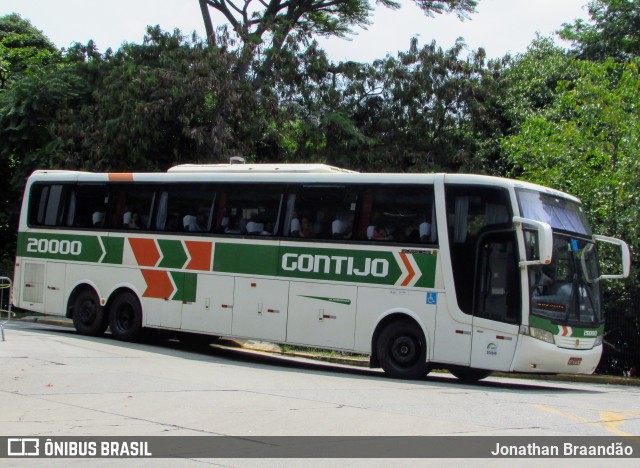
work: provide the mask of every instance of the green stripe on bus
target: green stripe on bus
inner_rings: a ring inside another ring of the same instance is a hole
[[[345,305],[351,305],[351,300],[349,299],[344,299],[327,297],[313,296],[303,295],[298,296],[311,299],[315,299],[321,301],[329,302],[334,303]]]
[[[561,334],[561,326],[555,323],[552,320],[532,315],[529,318],[530,326],[548,331],[555,335]],[[596,327],[577,327],[567,326],[571,328],[571,338],[594,338],[593,331],[596,330],[598,335],[602,335],[604,332],[604,324]]]
[[[305,247],[239,243],[215,242],[213,271],[225,273],[355,283],[404,286],[410,285],[421,288],[433,288],[435,284],[437,257],[437,250],[430,253],[403,253],[404,262],[392,251],[362,249]],[[86,262],[122,265],[125,237],[47,233],[20,233],[18,241],[18,255],[32,258]],[[182,241],[158,238],[157,243],[163,257],[157,267],[179,271],[184,268],[189,258]],[[416,265],[412,266],[405,259],[410,256]]]
[[[278,246],[265,245],[235,244],[216,242],[213,265],[213,271],[220,272],[266,276],[277,276]]]
[[[437,257],[436,253],[421,253],[412,255],[419,270],[411,273],[403,269],[398,258],[390,251],[287,246],[234,244],[217,242],[215,248],[213,270],[217,272],[330,281],[349,283],[358,283],[388,285],[400,285],[401,281],[409,276],[419,275],[414,287],[432,288],[435,284]]]
[[[435,288],[436,273],[437,255],[434,253],[424,254],[414,254],[413,257],[420,270],[422,275],[416,283],[414,287],[427,288]]]
[[[103,236],[48,233],[28,233],[19,233],[17,253],[20,256],[41,259],[75,261],[97,263],[122,264],[124,242],[124,238]]]
[[[121,265],[123,261],[124,239],[123,237],[108,237],[102,236],[101,238],[106,251],[105,255],[102,259],[102,263],[110,264]]]
[[[50,233],[28,233],[20,233],[18,237],[18,255],[26,257],[41,259],[61,260],[91,262],[98,262],[103,256],[105,252],[98,236],[77,235]]]
[[[279,267],[278,275],[283,277],[335,281],[339,282],[395,285],[402,275],[402,271],[393,253],[388,251],[381,251],[292,247],[281,248],[279,259]]]
[[[197,274],[171,271],[170,274],[176,286],[176,290],[171,299],[171,300],[187,302],[196,302],[197,280]]]
[[[158,239],[157,242],[163,256],[161,261],[157,266],[161,268],[181,269],[187,261],[188,257],[184,249],[181,241],[175,240]]]

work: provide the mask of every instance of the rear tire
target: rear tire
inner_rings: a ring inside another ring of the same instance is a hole
[[[462,368],[455,368],[449,369],[449,372],[462,382],[469,383],[473,383],[483,379],[491,375],[491,371],[487,370],[461,367]]]
[[[378,338],[377,345],[377,355],[381,366],[387,375],[394,378],[407,379],[416,379],[425,377],[429,369],[426,359],[426,342],[424,334],[418,324],[410,320],[398,320],[385,327]]]
[[[117,339],[123,341],[133,341],[139,339],[142,328],[142,311],[140,303],[137,297],[132,292],[123,292],[117,295],[110,306],[109,323],[112,335]]]
[[[73,325],[79,334],[91,336],[98,336],[103,334],[109,325],[103,308],[100,304],[99,298],[93,290],[86,289],[79,292],[75,298],[73,304]]]

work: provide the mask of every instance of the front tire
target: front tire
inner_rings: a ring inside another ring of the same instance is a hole
[[[75,298],[73,304],[73,325],[79,334],[91,336],[98,336],[104,333],[108,326],[108,322],[103,308],[100,304],[99,299],[95,292],[88,289],[86,289],[79,292]]]
[[[132,292],[122,292],[116,297],[110,307],[109,322],[112,335],[117,339],[123,341],[133,341],[139,338],[142,327],[142,311],[140,303],[137,297]]]
[[[386,374],[393,378],[408,379],[416,379],[424,377],[428,372],[428,365],[426,361],[426,342],[424,334],[418,324],[409,320],[398,320],[385,327],[379,337],[377,344],[377,353],[380,364]]]

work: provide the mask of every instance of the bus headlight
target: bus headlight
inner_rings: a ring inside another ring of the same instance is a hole
[[[594,347],[599,346],[601,346],[603,343],[603,335],[598,335],[595,340],[594,343]]]
[[[554,336],[551,332],[541,329],[533,327],[529,327],[529,335],[534,338],[553,344],[555,344]]]

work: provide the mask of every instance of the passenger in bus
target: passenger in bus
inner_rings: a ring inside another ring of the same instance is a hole
[[[123,227],[130,229],[141,229],[140,218],[139,214],[136,212],[131,212],[129,211],[123,214]]]
[[[384,229],[376,225],[370,225],[367,230],[367,237],[369,240],[382,241],[391,241],[395,238]]]
[[[123,214],[123,227],[130,229],[141,229],[140,220],[140,215],[136,212],[128,211]]]
[[[300,235],[301,237],[310,238],[314,237],[313,235],[312,226],[308,218],[304,217],[301,221],[301,226]]]

